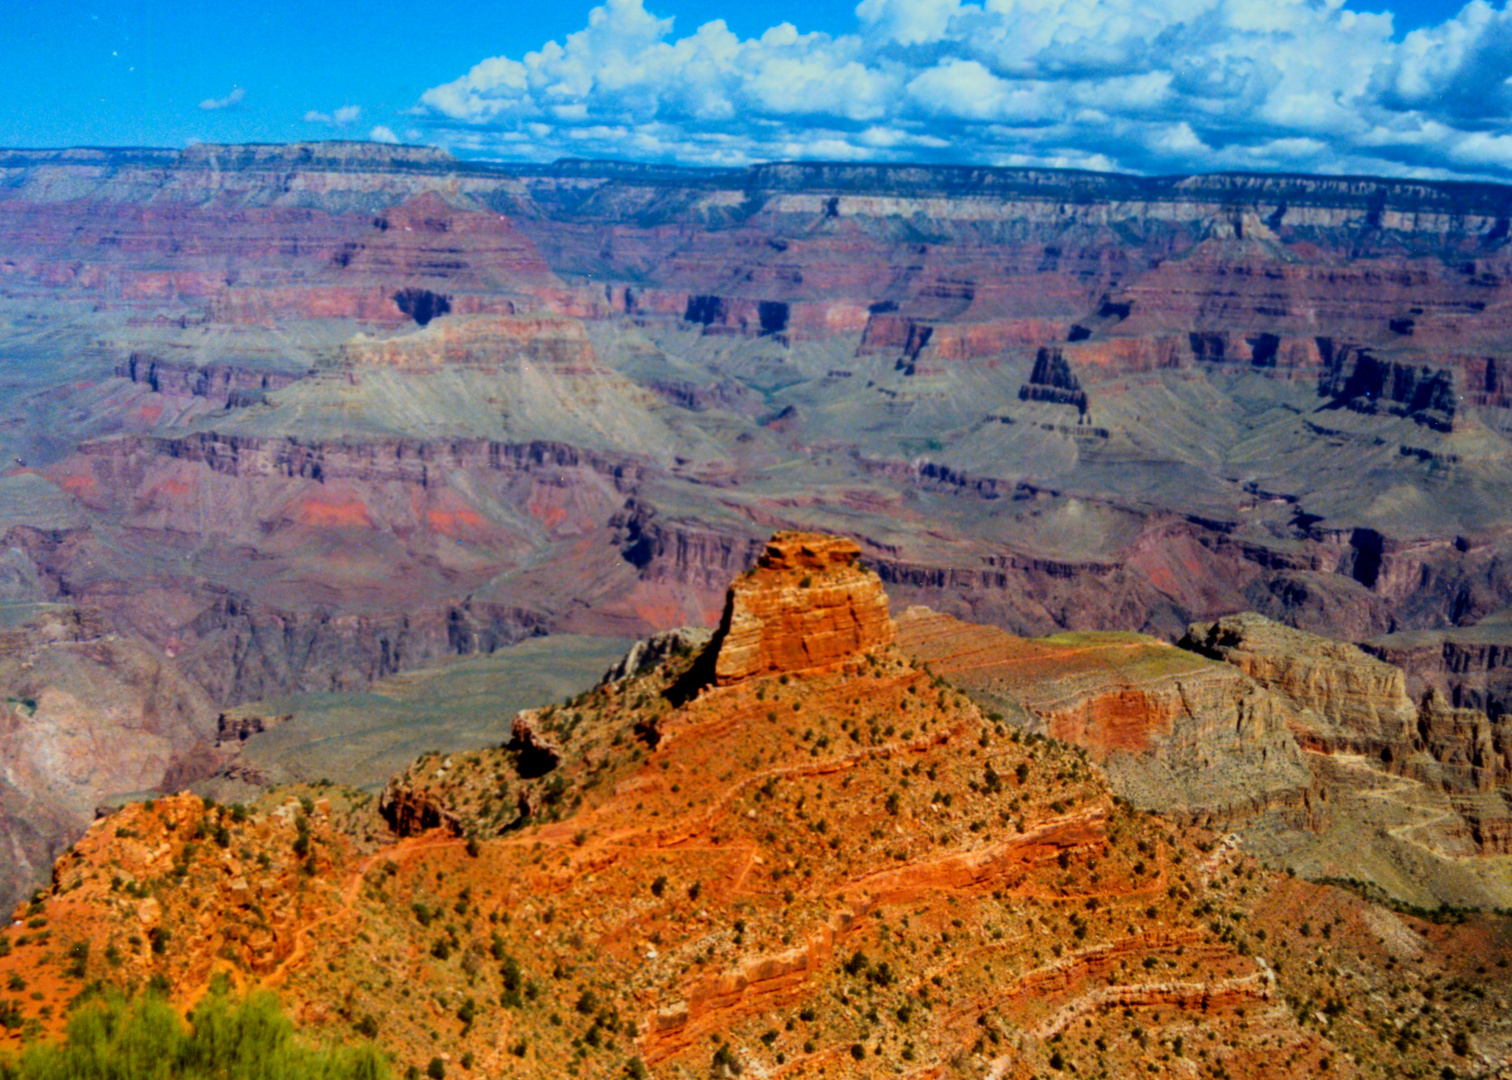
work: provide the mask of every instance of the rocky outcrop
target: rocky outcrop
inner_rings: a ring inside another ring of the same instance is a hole
[[[146,353],[134,352],[125,363],[117,366],[115,375],[148,387],[155,393],[185,395],[206,398],[218,405],[245,404],[258,400],[263,393],[292,384],[305,374],[286,371],[265,371],[225,364],[198,365],[164,360]]]
[[[242,712],[222,712],[217,719],[216,747],[240,744],[255,735],[274,729],[292,719],[292,714],[267,714],[259,712],[246,713]]]
[[[1453,861],[1499,854],[1506,848],[1509,814],[1505,793],[1510,751],[1507,722],[1475,709],[1455,708],[1435,687],[1415,706],[1408,695],[1406,673],[1352,645],[1324,639],[1248,613],[1193,626],[1180,645],[1234,664],[1286,705],[1295,739],[1309,752],[1316,779],[1314,805],[1330,807],[1320,823],[1326,847],[1354,846],[1353,857],[1365,871],[1339,875],[1368,879],[1374,875],[1397,893],[1472,896],[1481,893],[1474,870],[1461,871]],[[1391,861],[1409,863],[1426,849],[1442,868],[1417,882],[1391,881],[1401,872],[1388,867]],[[1495,885],[1477,903],[1499,894]]]
[[[1385,409],[1437,430],[1447,432],[1452,430],[1457,407],[1457,380],[1453,371],[1426,365],[1384,361],[1367,348],[1345,346],[1335,352],[1326,368],[1319,373],[1318,393],[1338,404],[1366,414]]]
[[[615,530],[615,543],[625,561],[634,566],[645,580],[685,582],[725,592],[731,578],[750,567],[764,549],[763,541],[755,535],[732,535],[683,520],[667,520],[651,505],[632,498],[609,522]]]
[[[1408,676],[1410,691],[1423,702],[1419,717],[1419,736],[1434,758],[1447,766],[1446,777],[1471,790],[1486,791],[1512,782],[1512,627],[1495,619],[1482,624],[1445,630],[1406,632],[1366,641],[1363,647],[1385,662],[1401,667]]]
[[[914,606],[898,619],[900,645],[905,652],[1033,731],[1079,745],[1105,770],[1114,791],[1140,805],[1186,819],[1231,826],[1272,811],[1305,826],[1313,780],[1290,728],[1290,709],[1239,671],[1140,635],[1108,633],[1063,634],[1034,640],[963,622]]]
[[[6,907],[43,880],[55,856],[87,827],[98,805],[120,794],[143,791],[208,775],[218,763],[209,750],[215,734],[216,707],[203,689],[186,676],[180,665],[137,634],[109,632],[98,613],[59,606],[47,609],[21,628],[6,632],[0,642],[0,764],[0,851],[0,907]]]
[[[1249,613],[1195,626],[1179,647],[1128,633],[1064,633],[1034,640],[960,622],[921,608],[910,608],[898,619],[900,648],[961,687],[1005,723],[1081,746],[1120,796],[1167,816],[1233,831],[1252,849],[1302,873],[1369,881],[1410,902],[1500,904],[1510,890],[1498,873],[1478,861],[1502,853],[1512,829],[1505,789],[1494,786],[1505,757],[1497,728],[1481,713],[1453,708],[1433,696],[1420,709],[1405,695],[1403,673],[1351,646],[1285,627]]]
[[[432,829],[443,828],[454,835],[460,835],[463,826],[459,817],[440,800],[406,774],[394,777],[384,788],[378,800],[378,811],[393,832],[400,836],[415,835]],[[446,777],[444,767],[428,778],[435,782],[443,782]]]
[[[1083,415],[1087,410],[1087,396],[1078,379],[1067,364],[1063,351],[1058,348],[1041,347],[1037,353],[1034,366],[1029,379],[1019,390],[1019,398],[1023,401],[1038,401],[1072,405]]]
[[[825,301],[809,302],[781,299],[689,293],[686,298],[681,320],[702,327],[705,335],[771,336],[784,343],[805,339],[828,338],[861,330],[867,324],[868,312],[863,304]],[[665,305],[672,297],[664,294],[654,299],[644,297],[635,303],[633,310],[642,311]],[[803,281],[802,273],[797,273],[795,285]],[[782,275],[777,275],[780,287]]]
[[[757,676],[829,667],[891,642],[895,632],[879,577],[859,564],[860,548],[851,540],[817,534],[779,532],[772,538],[754,569],[731,585],[721,623],[711,647],[717,650],[714,678],[721,686]]]
[[[643,674],[672,658],[687,656],[706,648],[712,633],[707,629],[686,627],[661,632],[636,642],[621,660],[605,672],[599,683],[600,687],[613,683],[618,683]]]
[[[1419,712],[1418,733],[1420,744],[1442,771],[1442,781],[1448,790],[1460,792],[1488,792],[1512,782],[1512,718],[1505,713],[1490,717],[1482,710],[1452,707],[1436,690],[1425,698]]]
[[[426,484],[429,475],[455,469],[525,473],[538,468],[587,468],[629,488],[639,479],[644,465],[633,461],[620,461],[565,443],[536,442],[514,443],[474,438],[424,441],[402,438],[320,441],[205,431],[177,437],[110,440],[81,447],[84,461],[99,468],[102,480],[111,467],[138,467],[141,456],[203,465],[215,473],[237,478],[307,478],[323,483],[339,479]],[[72,489],[90,503],[87,486],[75,483]]]
[[[1406,693],[1406,678],[1402,670],[1378,660],[1352,644],[1334,641],[1278,624],[1262,616],[1246,613],[1191,627],[1179,646],[1234,665],[1256,682],[1286,699],[1296,709],[1296,735],[1308,746],[1328,752],[1360,753],[1387,762],[1404,759],[1414,752],[1418,710]]]
[[[870,313],[858,349],[858,355],[897,355],[918,367],[919,372],[942,368],[949,370],[959,363],[998,356],[1011,349],[1040,346],[1044,343],[1064,340],[1070,331],[1067,321],[1032,317],[962,323],[943,322],[935,323],[893,311],[879,311]]]
[[[532,778],[546,774],[554,769],[561,763],[563,752],[559,741],[547,733],[545,721],[548,717],[541,712],[527,710],[516,715],[511,725],[511,737],[506,747],[515,755],[516,769],[522,777]]]

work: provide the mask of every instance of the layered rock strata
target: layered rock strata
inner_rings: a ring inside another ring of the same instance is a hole
[[[671,691],[694,660],[690,641],[665,640],[636,652],[598,687],[515,719],[510,744],[422,757],[392,783],[385,804],[397,836],[380,829],[366,795],[336,787],[271,792],[250,806],[215,805],[187,794],[129,807],[96,825],[56,867],[53,882],[1,932],[0,979],[32,990],[6,1008],[31,1034],[61,1030],[67,1001],[86,978],[121,987],[166,979],[174,1003],[190,1008],[215,979],[275,987],[319,1040],[348,1038],[356,1025],[406,1070],[436,1057],[440,1044],[477,1073],[543,1080],[564,1075],[779,1075],[789,1077],[1135,1075],[1161,1053],[1180,1071],[1198,1055],[1209,1073],[1272,1080],[1302,1075],[1435,1073],[1465,1062],[1471,1037],[1383,1040],[1371,1012],[1382,998],[1405,1002],[1423,1032],[1469,1031],[1489,1058],[1511,1046],[1501,971],[1474,968],[1506,929],[1488,915],[1441,927],[1260,867],[1235,841],[1137,811],[1112,793],[1075,747],[1011,731],[946,682],[884,645],[860,662],[755,675],[675,703]],[[822,570],[835,562],[810,543],[791,552]],[[640,734],[653,723],[672,736],[652,743]],[[1188,655],[1186,670],[1223,665]],[[70,969],[57,976],[61,940]]]
[[[1494,782],[1503,752],[1497,727],[1480,712],[1453,708],[1435,693],[1416,707],[1406,695],[1404,672],[1349,645],[1288,628],[1251,613],[1193,626],[1179,647],[1129,633],[1066,633],[1030,640],[912,607],[898,619],[900,647],[1020,727],[1082,746],[1119,795],[1164,814],[1237,831],[1254,850],[1301,873],[1365,881],[1412,903],[1504,904],[1512,895],[1512,882],[1484,857],[1503,854],[1512,833],[1512,802]]]
[[[1308,822],[1314,781],[1290,728],[1291,709],[1238,670],[1141,635],[1106,633],[1061,634],[1037,639],[1019,637],[993,628],[972,625],[914,606],[898,619],[900,646],[910,655],[1033,732],[1079,745],[1104,769],[1114,790],[1142,806],[1211,824],[1237,824],[1278,809],[1303,826]]]
[[[344,348],[345,360],[355,366],[381,366],[423,370],[457,366],[519,369],[532,363],[548,365],[561,375],[606,375],[594,357],[585,330],[579,320],[547,316],[519,317],[478,315],[443,319],[412,335],[378,340],[361,334]]]
[[[726,582],[774,528],[847,528],[897,597],[1028,634],[1092,625],[1177,637],[1189,623],[1248,608],[1336,637],[1465,626],[1512,603],[1512,419],[1507,188],[1351,179],[1095,176],[1049,170],[786,165],[737,170],[687,170],[581,162],[502,169],[421,151],[345,143],[277,147],[15,152],[0,156],[0,341],[16,382],[0,406],[5,594],[20,601],[81,603],[163,651],[223,709],[231,700],[300,690],[359,689],[375,678],[556,629],[636,635],[674,624],[717,621]],[[1485,718],[1420,711],[1418,738],[1446,784],[1489,794],[1510,766],[1503,721],[1489,704]],[[1443,686],[1451,709],[1502,693],[1467,670]],[[1096,709],[1068,727],[1116,742],[1119,726]],[[1174,704],[1130,699],[1130,705],[1178,725]],[[1391,738],[1366,732],[1349,746],[1377,755]]]
[[[839,537],[779,531],[768,544],[754,571],[732,583],[713,646],[717,651],[714,679],[723,686],[756,676],[826,667],[853,658],[856,654],[891,643],[895,632],[879,577],[859,564],[860,548],[853,542]]]
[[[1389,762],[1412,754],[1419,712],[1407,695],[1404,671],[1370,656],[1356,645],[1329,640],[1288,627],[1249,612],[1204,624],[1193,624],[1180,646],[1233,665],[1257,682],[1286,698],[1297,712],[1295,734],[1311,747],[1328,752],[1358,753]]]
[[[1475,790],[1489,790],[1512,782],[1512,627],[1498,618],[1478,625],[1434,631],[1405,632],[1374,639],[1363,644],[1371,654],[1406,671],[1410,692],[1424,703],[1420,716],[1420,735],[1436,759],[1457,765],[1447,775],[1464,779]]]
[[[1506,752],[1504,730],[1481,711],[1453,707],[1434,689],[1416,706],[1408,695],[1406,672],[1350,644],[1327,640],[1247,613],[1192,627],[1181,645],[1235,665],[1287,706],[1296,740],[1305,748],[1319,788],[1319,839],[1315,846],[1275,832],[1255,837],[1257,844],[1290,859],[1304,872],[1374,881],[1396,895],[1499,905],[1512,895],[1512,883],[1475,865],[1484,857],[1503,854],[1512,831],[1512,798],[1504,784]]]

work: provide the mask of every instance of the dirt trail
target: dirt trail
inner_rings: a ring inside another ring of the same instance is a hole
[[[1405,844],[1411,845],[1436,858],[1453,859],[1457,857],[1448,855],[1410,834],[1448,822],[1457,823],[1461,820],[1452,808],[1437,809],[1398,797],[1406,792],[1423,793],[1429,789],[1423,782],[1385,772],[1373,767],[1355,755],[1332,755],[1310,750],[1305,751],[1329,758],[1338,765],[1368,775],[1374,783],[1353,792],[1364,798],[1371,798],[1418,816],[1424,819],[1386,828],[1386,835]]]
[[[290,953],[270,972],[259,981],[263,988],[274,989],[284,984],[292,970],[309,954],[309,944],[315,933],[342,918],[351,916],[368,872],[380,860],[393,861],[403,867],[424,851],[463,843],[439,830],[434,830],[419,836],[404,838],[361,859],[348,873],[340,888],[338,904],[324,914],[297,929]]]

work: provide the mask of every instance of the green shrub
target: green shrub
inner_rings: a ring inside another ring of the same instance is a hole
[[[223,985],[212,989],[190,1015],[188,1026],[162,997],[147,993],[132,1001],[114,991],[85,1000],[70,1017],[63,1043],[32,1043],[16,1058],[0,1057],[0,1075],[12,1080],[67,1080],[89,1076],[93,1080],[260,1080],[273,1076],[299,1080],[388,1080],[387,1061],[371,1046],[317,1050],[296,1041],[293,1028],[273,994],[262,992],[234,1001]]]

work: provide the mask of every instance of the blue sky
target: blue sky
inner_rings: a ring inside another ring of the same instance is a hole
[[[13,1],[0,40],[9,45],[0,83],[12,105],[0,111],[0,146],[145,145],[359,137],[439,145],[466,157],[544,161],[569,154],[721,165],[790,157],[1040,164],[1159,173],[1242,169],[1512,179],[1512,14],[1501,4],[1362,0],[815,0],[750,5],[708,0],[609,0],[603,5],[512,1],[463,6],[280,0],[213,6],[179,0]]]

